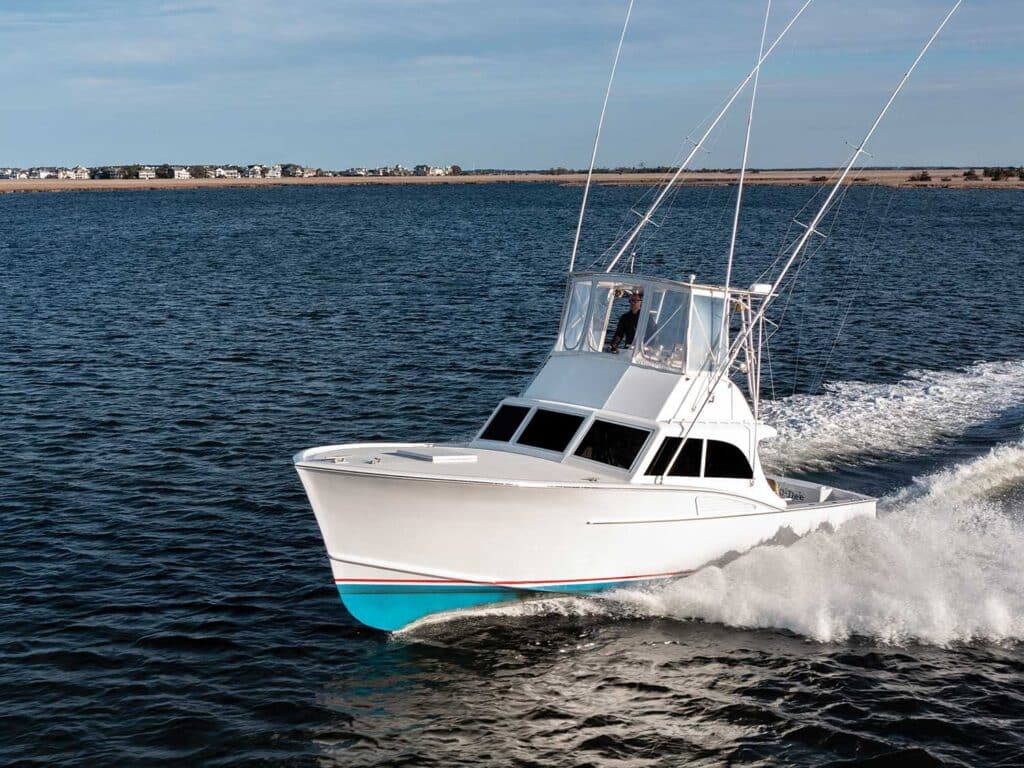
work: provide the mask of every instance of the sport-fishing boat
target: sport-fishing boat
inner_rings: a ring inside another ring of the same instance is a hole
[[[767,313],[793,263],[804,251],[884,115],[917,64],[960,3],[956,3],[903,78],[815,214],[781,260],[774,279],[742,289],[730,285],[751,121],[748,127],[724,285],[626,272],[635,240],[727,110],[752,82],[751,118],[760,66],[808,5],[809,0],[767,49],[764,32],[757,64],[637,222],[613,249],[602,270],[574,270],[590,179],[589,172],[571,259],[559,334],[545,362],[522,392],[501,401],[473,439],[463,443],[362,443],[316,447],[298,453],[293,459],[321,529],[337,590],[350,614],[369,627],[392,631],[430,614],[551,594],[591,594],[617,587],[680,578],[731,553],[740,553],[772,539],[786,529],[799,536],[827,524],[836,527],[856,517],[875,515],[876,499],[826,485],[765,474],[758,445],[776,432],[760,420],[760,384]],[[591,174],[604,115],[603,107],[591,162]],[[620,39],[608,91],[623,43]]]

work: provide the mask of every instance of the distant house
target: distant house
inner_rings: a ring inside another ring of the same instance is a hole
[[[259,165],[252,165],[254,166],[249,166],[245,172],[245,178],[263,178],[263,167]]]
[[[416,165],[413,172],[417,176],[446,176],[451,174],[451,166],[443,167],[424,165]]]
[[[282,169],[282,176],[287,177],[303,177],[303,168],[297,164],[288,164],[283,164]]]
[[[101,167],[93,170],[92,174],[92,178],[105,180],[108,179],[121,179],[125,177],[121,169],[117,167]]]
[[[177,180],[187,180],[192,178],[191,174],[187,168],[181,167],[174,167],[173,172],[173,178]]]
[[[83,166],[78,166],[70,171],[71,174],[69,178],[76,180],[87,180],[91,178],[91,174],[89,169]]]
[[[29,173],[24,170],[18,170],[16,176],[17,180],[24,180],[29,178]]]
[[[225,168],[219,167],[214,170],[214,177],[217,178],[238,179],[242,176],[239,170],[235,168]]]
[[[312,168],[306,168],[302,170],[302,177],[307,178],[314,177],[318,174],[318,169]]]
[[[351,168],[344,171],[344,175],[348,176],[363,177],[367,176],[368,172],[366,168]]]
[[[265,174],[267,178],[282,178],[282,166],[279,164],[274,164],[266,169],[266,174]]]
[[[41,179],[54,178],[58,176],[57,170],[54,168],[31,168],[28,174],[28,179]]]
[[[157,174],[153,166],[143,166],[139,168],[138,177],[141,180],[151,180],[157,178]]]

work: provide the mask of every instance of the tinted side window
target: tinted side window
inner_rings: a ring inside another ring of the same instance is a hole
[[[700,468],[703,440],[691,438],[687,440],[674,465],[671,472],[666,472],[668,464],[679,447],[682,438],[676,437],[669,437],[664,440],[655,457],[646,471],[647,476],[658,476],[663,475],[696,477],[700,475]]]
[[[629,469],[650,433],[649,431],[603,421],[595,420],[574,454],[579,457],[589,459],[625,469]]]
[[[560,452],[565,450],[567,446],[584,420],[582,416],[560,412],[538,409],[521,434],[517,442],[524,445]]]
[[[752,468],[741,450],[737,447],[729,443],[713,440],[708,440],[705,470],[705,477],[732,478],[738,478],[749,479],[753,477]]]
[[[492,417],[481,435],[481,439],[504,441],[510,440],[529,411],[528,407],[509,405],[502,405]]]

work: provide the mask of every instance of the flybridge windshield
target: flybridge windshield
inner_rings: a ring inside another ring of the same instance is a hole
[[[723,292],[715,289],[640,278],[627,280],[620,275],[579,275],[570,284],[557,351],[571,353],[615,354],[624,356],[635,364],[680,373],[712,370],[723,355],[721,335]]]

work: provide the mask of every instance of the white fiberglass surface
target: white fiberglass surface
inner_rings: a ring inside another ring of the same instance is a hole
[[[458,449],[458,453],[475,455],[476,462],[435,463],[403,455],[399,452],[411,448],[418,451],[437,450],[424,445],[412,446],[405,444],[375,444],[371,445],[335,446],[313,450],[300,461],[300,465],[316,468],[369,474],[429,476],[486,480],[540,482],[571,482],[590,481],[595,478],[621,482],[621,475],[606,473],[602,468],[595,466],[581,468],[544,458],[514,452],[462,446],[438,446],[444,449]]]

